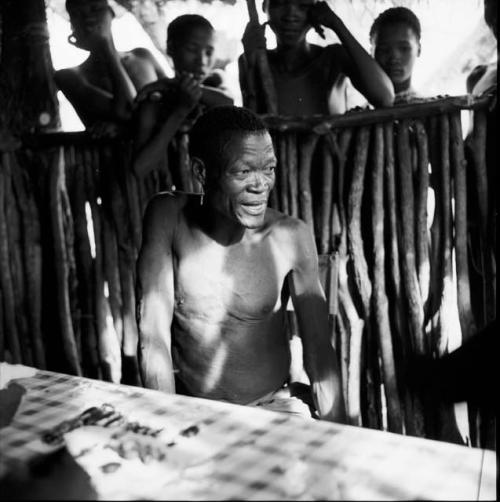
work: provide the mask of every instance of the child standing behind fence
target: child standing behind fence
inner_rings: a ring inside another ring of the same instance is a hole
[[[412,73],[415,62],[420,55],[421,47],[420,43],[421,33],[420,23],[417,17],[410,9],[403,7],[394,7],[384,11],[376,18],[370,30],[370,39],[374,57],[392,81],[396,95],[395,96],[394,105],[419,99],[419,95],[412,85]]]
[[[317,114],[343,114],[347,108],[345,90],[348,76],[356,88],[375,106],[392,106],[394,95],[391,81],[375,61],[356,40],[341,20],[324,1],[306,0],[264,0],[263,8],[268,16],[269,24],[277,38],[277,48],[266,52],[277,96],[277,109],[279,114],[302,116]],[[255,108],[258,113],[266,113],[262,91],[253,79],[251,75],[256,73],[257,51],[266,49],[265,26],[251,20],[246,27],[243,37],[244,54],[239,58],[240,82],[244,105]],[[306,35],[312,26],[321,32],[324,26],[334,31],[342,43],[322,47],[306,42]]]
[[[214,29],[208,20],[197,14],[188,14],[177,17],[169,25],[167,31],[167,54],[172,58],[175,74],[174,79],[165,78],[146,86],[137,97],[138,105],[134,146],[134,159],[133,168],[136,175],[142,177],[166,161],[167,146],[186,119],[195,119],[202,110],[213,106],[232,104],[232,100],[224,89],[221,74],[211,72],[215,61],[214,52]]]
[[[66,0],[66,8],[70,17],[73,33],[68,37],[68,41],[77,47],[90,52],[89,58],[77,67],[61,69],[55,73],[55,82],[73,106],[79,117],[90,133],[96,137],[113,137],[125,127],[132,114],[132,106],[137,90],[165,75],[163,70],[150,52],[144,48],[137,48],[130,51],[121,53],[116,50],[112,37],[111,26],[114,13],[106,0]]]

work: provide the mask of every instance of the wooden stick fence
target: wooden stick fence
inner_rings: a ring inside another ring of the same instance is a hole
[[[384,110],[356,112],[345,116],[303,119],[263,116],[271,131],[278,159],[277,180],[269,205],[306,221],[315,232],[331,319],[331,338],[339,353],[342,387],[351,424],[385,428],[394,432],[461,442],[452,408],[430,409],[425,397],[411,394],[404,380],[404,368],[414,355],[444,355],[458,330],[464,340],[495,315],[493,302],[495,257],[487,231],[493,204],[488,199],[485,159],[476,149],[484,148],[486,99],[458,97]],[[176,141],[169,165],[139,181],[130,171],[130,146],[124,142],[93,144],[84,133],[55,134],[25,138],[23,150],[2,154],[0,182],[0,359],[140,386],[137,363],[137,327],[135,321],[135,262],[141,239],[142,217],[148,200],[156,191],[169,189],[175,179],[181,190],[195,187],[189,168],[188,136],[184,131]],[[463,142],[459,110],[474,109],[479,130],[474,131],[471,156]],[[480,293],[470,277],[471,256],[479,261]],[[480,237],[478,245],[471,241],[469,209],[479,216],[472,227]],[[488,307],[478,313],[470,297],[479,294]],[[488,442],[478,428],[470,427],[475,444]],[[430,189],[435,193],[435,211],[427,212]],[[467,198],[471,182],[481,198]],[[476,423],[477,410],[471,410],[471,420]]]

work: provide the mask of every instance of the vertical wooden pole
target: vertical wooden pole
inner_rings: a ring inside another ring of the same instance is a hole
[[[20,2],[13,0],[2,0],[0,4],[1,16],[4,21],[2,27],[0,70],[0,93],[2,100],[2,111],[0,115],[0,129],[5,128],[18,136],[24,133],[54,129],[60,124],[58,105],[49,45],[49,38],[44,0],[24,0]]]
[[[264,94],[264,99],[266,107],[266,112],[272,114],[278,114],[277,98],[273,80],[267,57],[265,50],[260,50],[257,55],[258,72],[261,79],[261,83]],[[250,21],[257,23],[259,22],[255,0],[247,0],[247,5]]]

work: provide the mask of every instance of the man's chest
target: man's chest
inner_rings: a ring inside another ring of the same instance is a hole
[[[185,309],[196,309],[201,308],[210,315],[218,316],[224,314],[228,314],[245,318],[260,318],[278,309],[281,304],[281,293],[289,267],[287,263],[269,249],[226,249],[215,245],[200,249],[192,248],[176,254],[174,269],[176,306]]]

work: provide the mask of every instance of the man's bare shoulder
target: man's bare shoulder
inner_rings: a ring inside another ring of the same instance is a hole
[[[277,234],[286,235],[293,240],[300,239],[309,234],[309,229],[306,223],[302,220],[283,213],[271,208],[267,208],[266,222],[269,229]]]
[[[175,214],[180,212],[187,202],[187,196],[173,191],[164,191],[156,194],[149,200],[147,210],[152,215],[158,215],[163,216]]]
[[[175,233],[182,210],[186,203],[186,196],[172,192],[161,192],[154,195],[149,201],[147,205],[143,220],[143,235],[146,236],[145,241],[153,240],[155,241],[173,238],[172,237]]]

